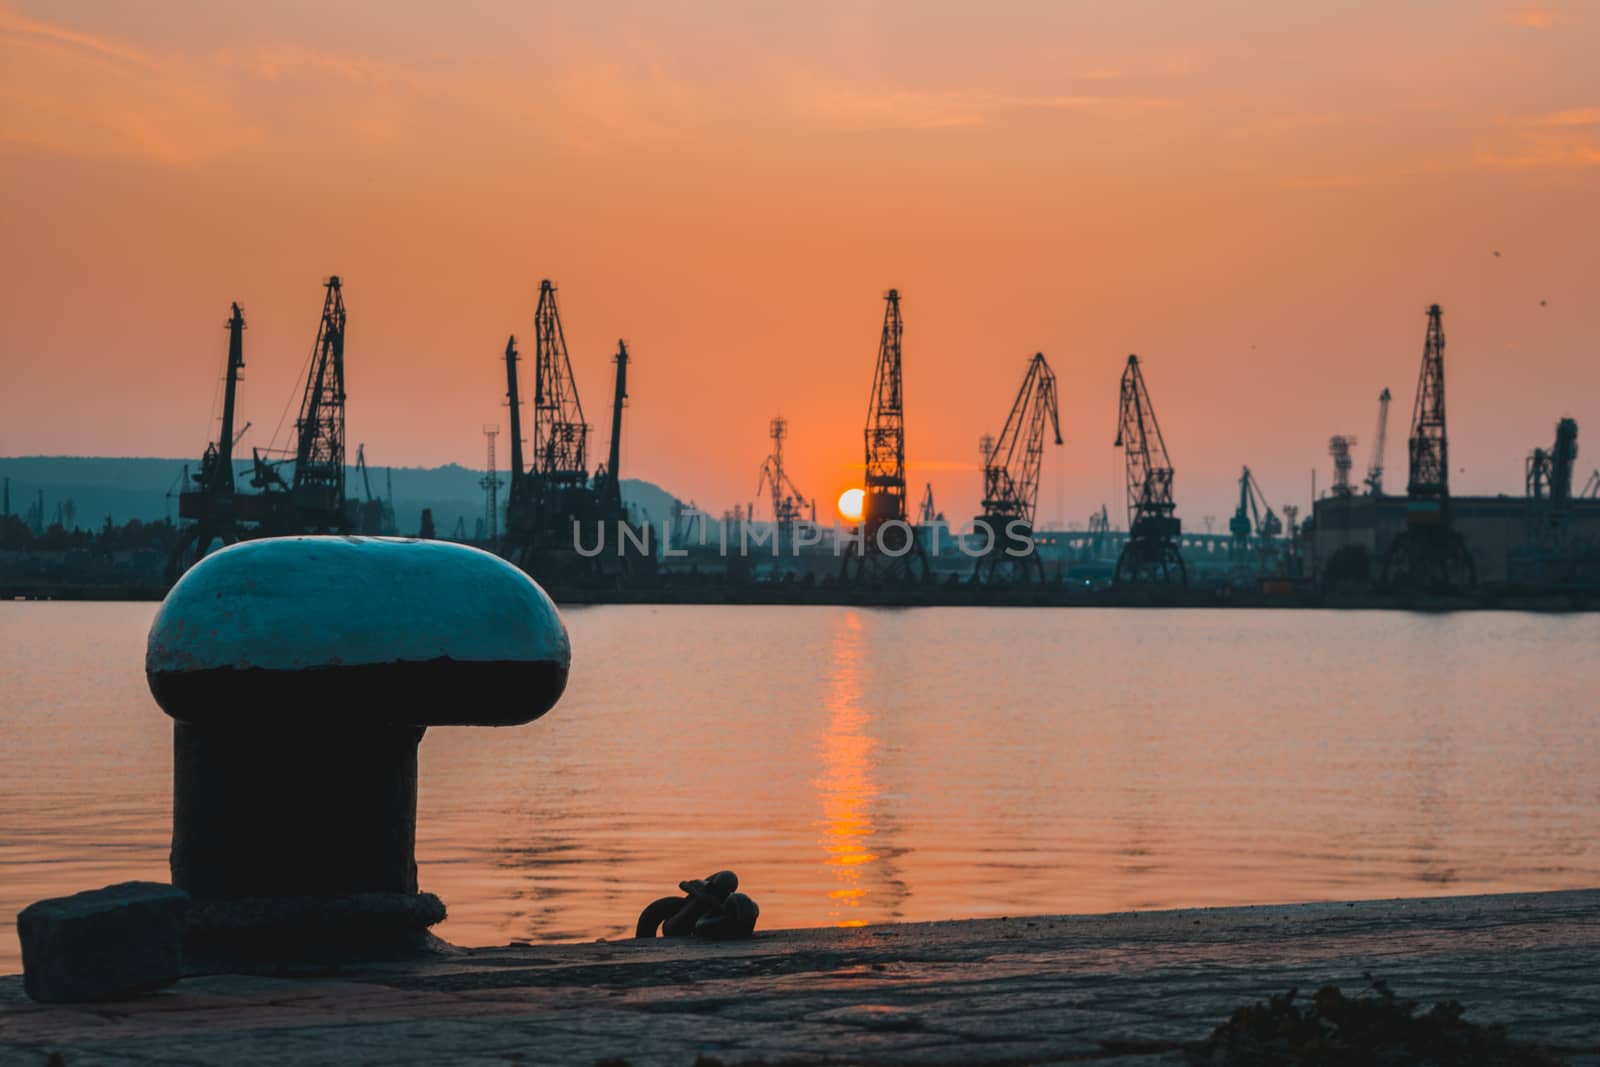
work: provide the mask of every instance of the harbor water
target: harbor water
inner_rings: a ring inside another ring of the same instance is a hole
[[[575,656],[567,696],[546,718],[524,728],[432,728],[422,743],[418,855],[421,885],[447,901],[446,939],[470,945],[625,937],[641,907],[685,879],[732,867],[761,906],[763,928],[1033,914],[1552,889],[1600,885],[1600,702],[1600,616],[1464,613],[664,606],[605,606],[566,610]],[[171,815],[171,724],[150,699],[141,668],[153,604],[0,603],[0,911],[7,919],[32,900],[129,879],[166,880]],[[19,970],[17,941],[0,936],[0,974]],[[462,692],[463,703],[497,700],[491,692]]]

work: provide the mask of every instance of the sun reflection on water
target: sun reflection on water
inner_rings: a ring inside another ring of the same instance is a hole
[[[867,731],[873,718],[862,706],[862,619],[857,612],[846,613],[835,626],[832,643],[830,684],[827,698],[828,722],[817,746],[823,773],[815,780],[821,812],[822,839],[828,868],[837,884],[829,893],[829,918],[838,926],[863,926],[867,920],[855,916],[870,891],[864,874],[880,857],[872,845],[875,832],[871,803],[880,791],[873,774],[877,740]]]

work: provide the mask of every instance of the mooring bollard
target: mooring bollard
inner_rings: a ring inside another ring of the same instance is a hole
[[[526,574],[488,552],[443,542],[345,537],[288,537],[244,542],[203,558],[171,589],[150,631],[146,662],[148,682],[158,704],[174,719],[174,820],[171,860],[173,882],[196,901],[190,928],[205,945],[231,952],[297,953],[334,941],[374,948],[399,946],[443,917],[443,907],[431,894],[419,893],[415,855],[418,744],[429,725],[524,725],[548,711],[565,688],[570,661],[569,639],[553,602]]]

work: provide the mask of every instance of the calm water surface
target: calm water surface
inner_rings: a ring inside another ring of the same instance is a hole
[[[685,878],[732,866],[761,905],[764,928],[1023,914],[1600,886],[1595,814],[1600,808],[1600,616],[1362,613],[625,606],[567,610],[576,655],[568,695],[543,721],[515,729],[434,728],[422,742],[419,853],[422,885],[448,902],[443,937],[469,945],[625,936],[641,906]],[[149,698],[141,667],[153,604],[0,604],[0,919],[36,899],[131,878],[167,880],[171,725]],[[0,973],[19,969],[16,939],[0,935]]]

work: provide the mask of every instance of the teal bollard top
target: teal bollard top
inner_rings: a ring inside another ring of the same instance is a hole
[[[146,658],[147,680],[159,706],[175,719],[197,725],[308,722],[324,725],[518,725],[537,719],[556,703],[566,686],[571,656],[569,637],[553,601],[527,574],[489,552],[447,542],[336,536],[297,536],[245,541],[208,555],[188,571],[169,592],[150,630]]]

